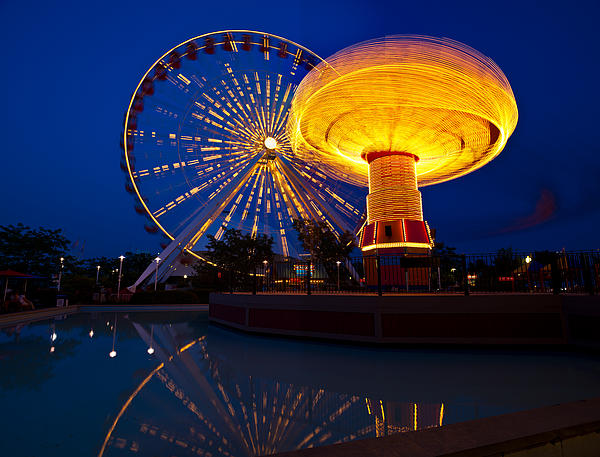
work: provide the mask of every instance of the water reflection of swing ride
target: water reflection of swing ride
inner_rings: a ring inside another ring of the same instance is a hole
[[[192,340],[193,330],[186,324],[141,324],[133,322],[133,326],[150,349],[159,364],[139,385],[124,403],[106,436],[98,457],[130,453],[159,455],[240,456],[255,456],[349,441],[362,438],[383,436],[394,433],[439,426],[443,424],[444,405],[440,403],[419,403],[388,401],[370,396],[334,392],[311,385],[298,384],[263,376],[239,366],[220,343],[218,331]],[[270,356],[267,350],[263,358],[268,361]]]

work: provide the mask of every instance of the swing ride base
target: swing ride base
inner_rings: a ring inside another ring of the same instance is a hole
[[[496,295],[440,295],[411,294],[379,296],[368,295],[220,294],[212,293],[209,299],[209,320],[213,323],[252,333],[364,343],[420,345],[465,345],[570,346],[600,348],[600,337],[595,330],[600,324],[600,297],[596,296],[510,294]]]

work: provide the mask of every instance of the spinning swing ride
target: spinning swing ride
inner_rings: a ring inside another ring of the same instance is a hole
[[[344,167],[349,183],[365,183],[368,177],[367,222],[361,234],[360,243],[363,253],[425,254],[433,247],[433,240],[423,216],[421,197],[418,187],[444,182],[467,174],[485,165],[500,153],[516,126],[518,115],[515,99],[507,78],[492,60],[466,45],[452,40],[421,36],[397,35],[362,42],[344,49],[328,58],[302,81],[294,97],[288,128],[293,148],[303,161],[323,163],[323,168]]]

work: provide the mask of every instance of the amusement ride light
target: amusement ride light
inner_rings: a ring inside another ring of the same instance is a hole
[[[367,200],[367,222],[361,234],[361,246],[364,251],[425,253],[434,244],[422,214],[421,196],[418,187],[439,183],[462,176],[483,166],[499,154],[516,126],[518,114],[514,95],[506,77],[493,61],[472,48],[453,40],[421,36],[400,35],[371,40],[348,47],[325,60],[330,68],[317,67],[303,79],[293,99],[288,124],[288,134],[295,152],[307,162],[322,163],[321,170],[353,184],[370,185]]]

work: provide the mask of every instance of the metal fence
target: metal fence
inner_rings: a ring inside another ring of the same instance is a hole
[[[562,293],[595,294],[600,291],[600,251],[515,253],[502,251],[494,254],[425,256],[377,255],[346,259],[338,262],[326,263],[291,259],[263,263],[243,281],[223,286],[231,291],[262,293],[370,293],[377,294],[422,293],[454,293],[467,295],[471,293],[535,293],[558,294]]]

